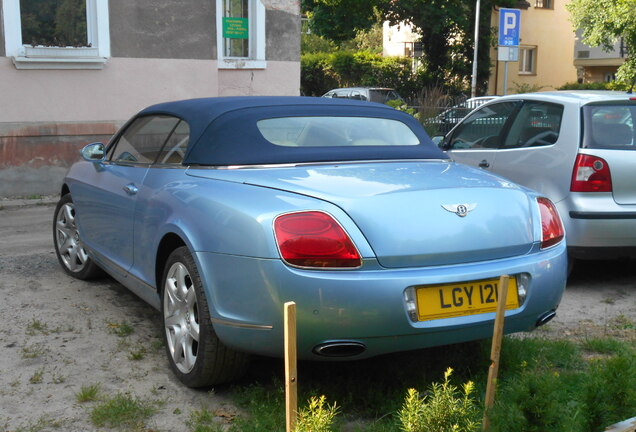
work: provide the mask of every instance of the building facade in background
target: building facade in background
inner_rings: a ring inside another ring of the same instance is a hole
[[[565,84],[577,81],[577,66],[574,56],[575,34],[566,9],[567,0],[520,0],[515,7],[521,10],[519,61],[508,62],[508,87],[506,93],[514,93],[518,90],[552,90]],[[416,57],[422,53],[422,49],[418,45],[419,35],[407,25],[391,26],[385,21],[384,26],[383,55],[406,56]],[[487,95],[504,95],[504,62],[498,61],[496,48],[493,48],[490,55],[492,65]],[[494,8],[491,15],[491,26],[497,28],[499,24],[499,8]]]
[[[565,7],[568,1],[564,0],[529,0],[518,2],[517,8],[521,9],[519,61],[515,62],[508,62],[508,82],[506,94],[515,93],[519,90],[553,90],[565,84],[577,81],[577,70],[574,64],[573,49],[575,42],[575,33],[571,23],[569,13]],[[504,72],[505,62],[498,61],[496,49],[492,48],[491,55],[492,68],[488,87],[489,94],[504,95]],[[492,13],[491,24],[494,28],[499,26],[499,11],[496,7]]]
[[[614,45],[613,50],[607,52],[599,47],[590,47],[582,42],[582,32],[578,30],[574,51],[574,64],[577,68],[578,78],[583,82],[610,82],[615,80],[618,68],[624,63],[628,54],[627,48],[622,39],[618,40]]]
[[[300,84],[300,8],[298,0],[141,0],[132,2],[100,0],[0,0],[0,139],[0,197],[57,193],[66,169],[78,158],[78,151],[86,142],[107,141],[123,122],[145,106],[164,101],[200,97],[240,95],[298,95]]]

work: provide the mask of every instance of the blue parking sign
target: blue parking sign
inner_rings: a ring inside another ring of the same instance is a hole
[[[498,45],[503,46],[519,46],[520,19],[520,9],[515,9],[501,8],[499,11],[499,41]]]

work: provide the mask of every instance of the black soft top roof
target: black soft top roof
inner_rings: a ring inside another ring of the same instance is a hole
[[[259,97],[234,97],[193,99],[157,104],[142,110],[138,115],[166,114],[181,118],[188,123],[190,130],[190,142],[184,161],[186,165],[209,165],[220,166],[332,161],[398,159],[447,159],[446,155],[434,145],[417,120],[411,116],[385,105],[359,101],[308,97],[284,97],[263,96]],[[419,139],[420,144],[415,146],[291,147],[278,146],[265,139],[255,124],[261,119],[299,116],[364,117],[394,119],[405,123]]]

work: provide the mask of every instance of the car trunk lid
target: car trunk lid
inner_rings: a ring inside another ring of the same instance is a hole
[[[335,204],[348,214],[368,241],[380,264],[385,267],[396,268],[454,264],[504,258],[528,253],[533,245],[532,204],[525,191],[519,187],[490,174],[457,164],[445,162],[386,162],[379,163],[308,166],[304,167],[242,171],[244,183],[288,191],[314,197]]]

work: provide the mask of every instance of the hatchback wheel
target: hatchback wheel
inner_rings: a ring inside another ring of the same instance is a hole
[[[247,364],[247,355],[228,348],[218,339],[212,327],[208,305],[194,260],[186,247],[181,247],[172,252],[166,264],[162,281],[162,311],[166,348],[171,368],[182,382],[189,387],[203,387],[232,381],[242,376]]]
[[[56,207],[53,225],[54,244],[57,257],[62,267],[66,273],[76,278],[84,280],[94,278],[101,275],[102,271],[92,260],[89,256],[81,240],[76,221],[76,216],[75,207],[70,194],[65,194],[59,201]]]

